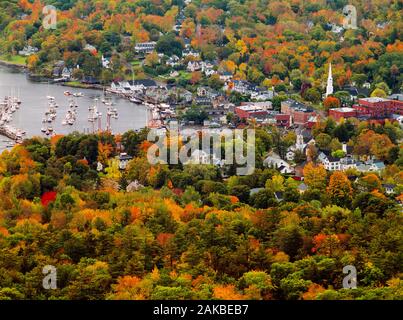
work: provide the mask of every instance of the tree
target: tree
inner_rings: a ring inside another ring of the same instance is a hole
[[[321,99],[321,94],[317,88],[311,88],[307,90],[306,91],[304,95],[304,99],[313,103],[318,103]]]
[[[301,298],[303,294],[307,291],[312,282],[308,280],[301,279],[299,274],[298,273],[294,273],[281,280],[280,284],[280,288],[282,293],[287,300],[297,300]]]
[[[371,130],[365,130],[359,135],[355,144],[354,148],[354,152],[359,155],[363,156],[374,155],[378,158],[382,160],[386,160],[388,158],[390,150],[395,146],[393,144],[387,135],[383,134],[378,134]]]
[[[332,156],[336,158],[343,158],[347,155],[346,154],[343,150],[336,150],[332,152]]]
[[[261,190],[254,194],[250,197],[250,203],[253,207],[263,209],[265,209],[272,205],[276,204],[273,193],[266,189],[262,190]]]
[[[157,53],[155,52],[151,52],[153,53],[148,54],[145,59],[145,65],[149,67],[154,67],[159,64],[159,58]]]
[[[332,139],[331,136],[325,133],[321,133],[315,137],[315,140],[320,149],[327,150],[329,150],[329,146]]]
[[[218,74],[214,74],[209,78],[208,83],[209,87],[210,87],[215,90],[220,90],[224,85],[224,84],[220,79],[219,75]]]
[[[250,295],[255,299],[260,299],[269,298],[269,293],[275,288],[272,284],[270,276],[266,272],[260,271],[251,271],[243,274],[240,280],[241,288],[244,288],[245,292]],[[257,294],[254,293],[257,291]]]
[[[280,249],[282,251],[289,255],[292,260],[296,259],[299,252],[303,245],[303,239],[302,234],[299,228],[295,226],[291,225],[280,229],[275,233],[275,239],[276,243]]]
[[[387,93],[383,90],[379,88],[377,88],[371,93],[371,97],[378,97],[385,98],[387,97]]]
[[[202,75],[200,71],[196,71],[191,74],[191,77],[190,82],[193,86],[194,85],[200,82],[200,81],[202,77]]]
[[[109,273],[109,268],[107,263],[91,259],[83,258],[78,265],[78,270],[77,277],[68,287],[68,297],[73,300],[97,300],[104,299],[107,291],[111,283],[112,279]]]
[[[165,55],[170,56],[175,55],[179,57],[182,57],[183,44],[182,43],[173,33],[169,33],[159,38],[157,42],[155,50],[160,53],[164,53]]]
[[[201,197],[199,193],[197,192],[193,186],[188,186],[185,191],[181,197],[181,201],[183,204],[187,204],[192,203],[199,204],[201,201]]]
[[[304,181],[310,188],[315,189],[324,190],[326,186],[326,178],[327,176],[326,169],[321,165],[316,166],[311,162],[305,166],[303,170],[304,176]]]
[[[193,106],[189,108],[188,108],[183,116],[183,118],[187,121],[193,121],[197,124],[203,124],[204,120],[208,120],[208,116],[207,112],[201,107]]]
[[[339,99],[335,97],[329,96],[324,101],[324,105],[327,110],[334,108],[339,108],[341,105],[341,103]]]
[[[383,187],[381,181],[376,174],[372,173],[370,173],[362,177],[358,182],[358,186],[361,192],[370,192],[374,190],[379,190]]]
[[[233,187],[232,187],[229,192],[232,195],[236,196],[240,201],[244,203],[248,203],[249,200],[250,190],[249,186],[245,185],[237,185]]]
[[[337,205],[344,206],[349,206],[351,203],[353,191],[351,184],[348,178],[344,173],[340,171],[336,171],[331,175],[328,188],[327,186],[327,191],[329,195],[332,202]]]

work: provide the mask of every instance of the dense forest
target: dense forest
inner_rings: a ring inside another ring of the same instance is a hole
[[[145,141],[147,130],[114,136],[109,134],[56,136],[51,139],[33,138],[0,155],[0,299],[402,299],[401,269],[402,259],[402,154],[381,173],[329,172],[313,162],[304,167],[305,184],[309,187],[304,193],[299,190],[300,182],[259,164],[253,175],[224,177],[218,167],[203,165],[150,165],[145,157],[150,142]],[[357,142],[357,152],[368,147],[376,153],[383,141],[402,136],[398,126],[370,128],[363,123],[350,133]],[[290,137],[273,138],[276,134],[257,129],[258,153],[286,144]],[[42,269],[45,264],[57,267],[57,290],[45,290],[42,286]],[[346,264],[356,266],[358,274],[358,289],[343,289],[343,268]],[[315,135],[329,136],[335,142],[339,126],[333,127],[328,120],[315,128]],[[122,147],[133,157],[126,170],[119,170],[118,154]],[[383,186],[388,182],[397,184],[394,195],[387,194]],[[99,163],[103,164],[105,169],[97,171]],[[282,200],[275,196],[283,193]],[[388,149],[394,149],[391,141]]]

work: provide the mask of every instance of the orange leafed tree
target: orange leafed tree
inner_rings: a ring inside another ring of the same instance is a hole
[[[324,105],[327,110],[330,109],[335,108],[339,108],[341,104],[339,99],[335,97],[329,96],[324,101]]]
[[[336,171],[331,175],[329,185],[327,191],[330,197],[335,204],[340,205],[346,205],[351,202],[352,198],[353,191],[350,180],[348,178],[345,173],[340,171]]]
[[[243,295],[237,292],[234,285],[221,285],[223,286],[218,286],[213,289],[213,297],[217,299],[226,300],[241,300],[245,298]]]

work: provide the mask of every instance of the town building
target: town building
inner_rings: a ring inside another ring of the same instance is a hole
[[[226,82],[232,79],[233,75],[232,77],[232,73],[228,72],[224,71],[226,72],[220,72],[219,75],[221,81]]]
[[[357,113],[356,109],[348,107],[341,107],[343,108],[338,108],[330,109],[329,112],[329,117],[331,117],[335,120],[338,121],[342,118],[346,119],[354,117],[357,117]]]
[[[201,63],[198,61],[189,61],[187,67],[187,71],[191,72],[200,71],[202,67],[201,68]]]
[[[291,123],[297,125],[301,125],[305,126],[308,125],[308,122],[311,118],[316,116],[316,113],[311,109],[301,103],[291,99],[287,99],[281,103],[281,114],[290,115],[291,117]]]
[[[396,185],[394,184],[382,184],[383,189],[384,187],[385,192],[387,195],[391,195],[395,193],[395,191]]]
[[[103,68],[108,69],[110,68],[110,59],[106,58],[102,55],[101,60],[101,61]]]
[[[173,55],[167,59],[166,64],[167,65],[172,66],[170,67],[175,67],[180,65],[180,58],[177,56],[175,55]]]
[[[321,151],[318,156],[318,161],[323,165],[326,170],[331,171],[338,171],[342,170],[341,167],[341,159],[339,158],[333,157],[329,151]]]
[[[253,119],[264,120],[268,118],[270,113],[267,111],[272,109],[272,103],[270,102],[249,102],[235,108],[235,112],[240,119]]]
[[[294,170],[290,164],[286,161],[282,159],[281,159],[279,155],[275,153],[273,153],[267,157],[263,162],[264,165],[270,168],[277,169],[280,173],[285,174],[289,174],[294,172]]]
[[[126,81],[123,83],[123,87],[133,92],[146,90],[147,89],[154,89],[158,87],[157,83],[153,80],[149,79],[143,79],[141,80],[134,80]]]
[[[280,127],[289,128],[291,125],[291,115],[283,114],[279,114],[275,116],[276,121],[276,125]]]
[[[307,148],[310,144],[315,145],[315,140],[311,139],[307,142],[306,143],[304,137],[302,134],[298,134],[297,137],[296,143],[290,147],[289,147],[287,151],[286,158],[289,161],[294,161],[296,153],[299,152],[306,154],[307,152]]]
[[[121,170],[126,170],[128,163],[134,158],[126,153],[121,153],[119,156],[119,169]]]
[[[66,80],[70,80],[72,76],[73,72],[74,71],[70,68],[66,67],[64,67],[61,74],[62,78]]]
[[[358,104],[353,106],[357,113],[357,116],[364,116],[375,119],[379,119],[390,118],[394,114],[403,115],[403,101],[389,99],[377,97],[366,98],[358,99]]]
[[[144,42],[140,43],[137,43],[135,46],[135,52],[141,54],[147,54],[151,53],[155,50],[156,44],[156,42]]]
[[[38,48],[30,46],[30,45],[23,47],[23,50],[20,50],[18,54],[22,56],[29,56],[34,54],[38,52],[39,50]]]

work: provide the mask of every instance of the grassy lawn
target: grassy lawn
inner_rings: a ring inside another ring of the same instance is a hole
[[[142,63],[138,60],[131,62],[131,64],[133,67],[138,66],[142,65],[140,64]]]
[[[78,81],[69,81],[71,82],[66,82],[64,83],[66,87],[67,86],[77,88],[81,88],[86,89],[84,88],[88,88],[91,86],[82,83]]]
[[[8,62],[19,65],[26,65],[26,57],[16,55],[12,56],[6,55],[2,55],[1,57],[0,55],[0,60],[2,60],[6,62]]]
[[[179,78],[186,80],[190,80],[191,76],[191,73],[190,73],[186,71],[182,70],[180,71],[179,72]]]

